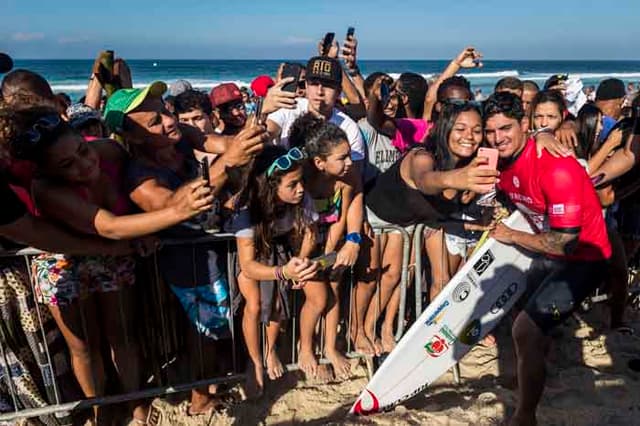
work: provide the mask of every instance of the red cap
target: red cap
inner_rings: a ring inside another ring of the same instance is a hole
[[[270,76],[266,75],[262,75],[255,78],[252,82],[250,86],[255,96],[261,97],[265,97],[269,88],[275,85],[274,80]]]
[[[224,83],[214,87],[211,91],[209,96],[213,109],[221,105],[229,102],[238,100],[242,100],[242,96],[240,90],[236,84],[232,83]]]

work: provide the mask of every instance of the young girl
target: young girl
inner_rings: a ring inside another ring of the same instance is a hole
[[[561,92],[554,90],[545,90],[537,93],[531,104],[531,128],[535,130],[546,129],[553,132],[560,128],[567,114],[566,104]]]
[[[361,223],[347,222],[349,213],[354,214],[350,208],[354,195],[354,186],[350,172],[353,164],[350,155],[350,148],[346,134],[337,126],[308,114],[296,119],[290,131],[289,140],[292,146],[303,146],[308,158],[304,166],[304,180],[307,191],[313,200],[315,209],[319,216],[318,223],[318,237],[316,243],[315,256],[334,252],[350,238],[359,238]],[[326,311],[325,355],[332,365],[336,377],[348,376],[350,369],[350,363],[338,350],[336,346],[337,334],[340,317],[339,307],[340,303],[339,285],[344,267],[338,267],[323,272],[317,277],[328,283],[331,291],[331,298]],[[347,224],[351,226],[355,235],[349,236]],[[312,287],[308,285],[305,290]]]
[[[53,110],[34,108],[14,113],[13,124],[20,129],[11,144],[15,156],[35,162],[37,174],[32,184],[33,197],[39,213],[78,232],[97,235],[112,239],[130,239],[155,232],[189,218],[210,207],[212,202],[211,191],[200,181],[181,188],[182,201],[175,206],[152,213],[131,215],[127,197],[123,190],[122,172],[127,155],[118,144],[109,140],[99,140],[88,143]],[[47,304],[69,347],[74,373],[86,397],[104,395],[104,369],[100,349],[104,335],[110,347],[114,364],[125,391],[139,390],[140,378],[138,347],[129,319],[133,317],[132,290],[135,261],[132,257],[118,257],[98,256],[82,257],[57,254],[44,254],[34,258],[33,265],[37,285],[36,295],[40,302]],[[145,415],[140,407],[134,414],[136,419],[143,420]]]
[[[246,188],[239,196],[236,204],[243,207],[237,209],[226,225],[226,229],[236,235],[240,271],[238,278],[240,290],[246,301],[243,320],[243,331],[259,392],[263,386],[263,371],[259,337],[259,321],[267,325],[266,365],[269,378],[274,380],[282,376],[284,370],[277,354],[276,345],[281,320],[289,318],[288,290],[312,287],[305,292],[306,297],[300,317],[300,336],[301,344],[299,360],[301,367],[312,376],[316,373],[314,367],[317,363],[313,354],[312,340],[315,324],[326,306],[326,293],[322,285],[308,282],[316,274],[317,264],[308,260],[315,243],[315,223],[317,218],[310,200],[305,194],[302,178],[302,162],[305,156],[299,148],[293,148],[288,151],[282,147],[268,145],[256,159],[248,178]]]

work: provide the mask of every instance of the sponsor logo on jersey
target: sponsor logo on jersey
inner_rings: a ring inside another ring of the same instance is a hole
[[[498,313],[515,294],[518,288],[518,284],[516,282],[512,282],[503,292],[492,306],[490,310],[491,313],[494,314]]]
[[[521,187],[520,186],[520,182],[517,176],[513,176],[513,185],[517,188]]]
[[[363,397],[362,396],[358,399],[354,405],[353,410],[354,413],[360,415],[367,415],[373,413],[379,412],[380,410],[379,401],[377,397],[369,390],[365,388],[365,391],[371,399],[371,408],[364,408],[362,405],[362,401]]]
[[[438,323],[442,316],[443,312],[449,304],[449,300],[445,300],[441,305],[439,305],[435,312],[430,316],[427,319],[425,323],[428,326],[430,326]]]
[[[480,276],[484,273],[494,260],[494,256],[490,250],[487,250],[478,261],[474,264],[473,268],[476,273]]]
[[[436,358],[440,356],[448,350],[450,346],[456,339],[456,338],[452,331],[445,325],[444,325],[437,334],[434,335],[425,346],[425,350],[429,356]]]
[[[477,318],[465,326],[458,336],[458,340],[467,345],[475,345],[480,339],[482,330],[480,321]]]
[[[462,301],[466,300],[470,293],[472,288],[468,282],[463,281],[456,286],[452,293],[452,300],[457,303],[464,302]]]
[[[565,205],[563,204],[553,204],[551,207],[551,214],[556,215],[561,215],[565,214]]]

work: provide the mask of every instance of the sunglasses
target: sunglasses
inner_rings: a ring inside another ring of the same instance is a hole
[[[239,101],[231,104],[221,106],[221,109],[225,111],[231,111],[235,109],[238,110],[243,110],[245,109],[245,105],[243,102]]]
[[[305,153],[300,149],[295,147],[289,150],[286,154],[279,157],[273,162],[266,172],[266,176],[270,177],[276,170],[285,171],[289,170],[295,162],[302,160],[306,157]]]

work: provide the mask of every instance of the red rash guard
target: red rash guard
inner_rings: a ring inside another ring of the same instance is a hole
[[[573,158],[555,158],[545,150],[542,154],[541,158],[537,158],[535,141],[530,139],[519,156],[500,173],[499,189],[505,192],[517,207],[535,226],[539,232],[554,230],[562,232],[579,232],[578,245],[569,256],[547,256],[569,260],[590,261],[608,259],[612,253],[599,200],[591,182],[583,167]]]

